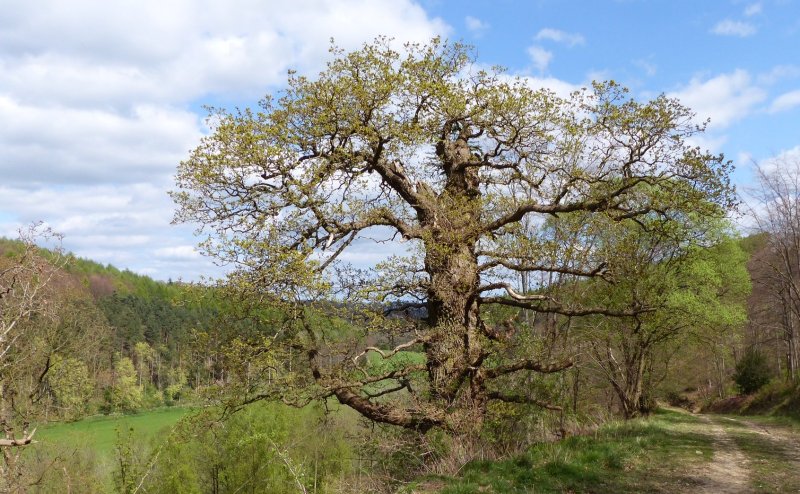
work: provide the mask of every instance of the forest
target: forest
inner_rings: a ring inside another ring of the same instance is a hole
[[[211,109],[212,130],[176,169],[176,221],[198,225],[199,250],[230,268],[226,278],[206,283],[165,282],[77,257],[61,248],[62,236],[39,223],[20,230],[18,238],[0,240],[0,475],[3,492],[235,493],[240,492],[526,492],[522,486],[541,486],[543,492],[629,492],[620,486],[591,490],[601,472],[638,472],[635,457],[651,458],[669,438],[643,446],[658,424],[691,420],[697,412],[779,417],[793,423],[800,417],[800,162],[757,167],[755,185],[743,195],[731,185],[732,162],[691,145],[704,128],[680,102],[663,95],[639,102],[615,82],[596,83],[565,98],[533,88],[498,69],[475,69],[470,47],[437,39],[396,52],[384,38],[353,52],[331,47],[332,59],[316,79],[290,73],[286,90],[252,110]],[[117,425],[103,451],[87,439],[55,440],[61,427],[82,428],[169,412],[169,424],[146,436],[135,426]],[[374,266],[359,265],[347,254],[367,242],[387,255]],[[570,470],[563,459],[540,465],[536,455],[560,455],[586,465]],[[646,438],[622,451],[611,444],[632,436]],[[710,459],[710,446],[697,443],[697,455]],[[596,459],[579,455],[604,448]]]

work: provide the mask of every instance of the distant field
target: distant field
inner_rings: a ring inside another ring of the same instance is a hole
[[[42,446],[80,447],[90,445],[100,461],[112,457],[117,437],[117,431],[124,432],[129,429],[133,429],[134,436],[149,443],[152,438],[165,429],[174,425],[182,418],[191,413],[194,409],[188,408],[176,407],[149,411],[133,415],[122,415],[94,417],[75,422],[49,425],[39,429],[35,437]]]

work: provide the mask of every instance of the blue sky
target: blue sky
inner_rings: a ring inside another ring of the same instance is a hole
[[[160,278],[193,279],[222,272],[195,252],[191,226],[170,226],[173,206],[167,195],[175,168],[204,133],[202,104],[252,105],[265,93],[280,90],[289,68],[312,74],[325,64],[330,36],[348,50],[381,34],[420,42],[438,34],[474,44],[480,63],[504,65],[510,71],[563,94],[594,79],[613,79],[627,86],[638,99],[665,93],[673,95],[698,112],[698,119],[712,118],[708,133],[696,143],[730,157],[739,167],[733,179],[744,189],[751,183],[751,161],[800,158],[800,6],[796,0],[646,1],[642,0],[566,1],[333,0],[259,1],[144,0],[132,2],[0,0],[0,196],[0,235],[13,236],[19,226],[40,219],[65,235],[65,246],[80,255]],[[366,246],[352,258],[368,260],[376,255]]]

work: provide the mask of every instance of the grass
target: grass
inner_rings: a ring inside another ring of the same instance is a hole
[[[670,492],[689,490],[697,482],[687,475],[687,465],[700,466],[712,458],[712,438],[708,435],[696,432],[697,418],[676,412],[663,411],[647,419],[607,425],[591,436],[572,437],[560,442],[534,445],[526,454],[508,460],[491,462],[487,461],[473,462],[465,466],[458,478],[432,480],[442,492],[447,494],[496,493],[609,493]]]
[[[795,384],[775,380],[757,392],[751,403],[745,408],[744,413],[749,415],[756,414],[790,416],[800,421],[800,387]]]
[[[793,383],[787,383],[781,380],[775,379],[753,395],[747,395],[733,396],[713,403],[707,408],[707,412],[722,414],[734,414],[751,416],[755,415],[776,416],[783,416],[792,418],[800,422],[800,385]]]
[[[124,432],[132,428],[134,436],[148,444],[154,437],[165,429],[172,426],[193,410],[189,408],[176,407],[152,410],[132,415],[98,416],[74,422],[54,424],[43,427],[36,434],[37,441],[44,447],[51,446],[59,447],[78,446],[90,446],[97,458],[101,461],[112,457],[117,439],[117,431]]]

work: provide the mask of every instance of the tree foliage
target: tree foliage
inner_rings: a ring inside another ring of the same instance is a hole
[[[756,349],[750,348],[744,354],[737,364],[734,375],[734,379],[740,391],[744,394],[750,394],[756,392],[770,381],[771,377],[771,371],[766,360],[765,356]]]
[[[129,412],[137,410],[142,405],[142,389],[137,382],[137,372],[131,359],[127,357],[123,357],[118,359],[114,365],[115,381],[111,391],[111,405],[113,409],[123,411]]]
[[[89,406],[95,385],[89,374],[88,368],[84,362],[74,357],[65,358],[55,355],[48,376],[48,383],[54,395],[56,404],[65,418],[80,418]]]
[[[609,270],[614,282],[605,286],[595,286],[583,296],[604,297],[624,306],[649,308],[633,316],[613,319],[591,316],[572,324],[583,335],[577,341],[585,343],[596,367],[611,384],[621,403],[623,413],[627,418],[648,412],[651,406],[650,397],[653,387],[666,377],[671,354],[685,349],[693,343],[714,347],[723,335],[739,330],[747,320],[746,298],[750,291],[750,281],[746,266],[747,257],[734,240],[725,237],[712,220],[710,225],[704,217],[690,225],[692,234],[668,235],[651,235],[629,225],[626,233],[603,233],[612,239],[618,255]],[[707,239],[717,238],[716,245],[706,246],[686,243],[686,239],[700,234]]]
[[[245,401],[271,396],[298,403],[330,395],[373,420],[419,430],[437,427],[460,431],[479,424],[489,401],[539,402],[506,394],[497,380],[516,373],[555,373],[572,365],[569,355],[540,358],[515,352],[514,320],[494,325],[485,315],[492,306],[509,306],[542,314],[632,316],[647,307],[618,307],[599,299],[596,306],[578,298],[560,299],[544,293],[522,293],[512,285],[520,274],[554,273],[576,280],[603,280],[607,252],[582,243],[581,235],[559,242],[542,223],[566,221],[571,213],[581,215],[587,226],[630,222],[645,235],[678,230],[695,216],[720,217],[732,202],[727,161],[688,145],[686,139],[703,130],[692,122],[692,112],[664,95],[647,102],[636,102],[615,82],[597,83],[564,99],[496,69],[480,69],[468,47],[436,39],[425,45],[410,44],[397,51],[386,38],[347,54],[333,47],[333,59],[315,79],[290,73],[287,89],[277,98],[265,97],[259,110],[214,111],[210,120],[214,129],[179,167],[173,197],[179,206],[176,220],[200,223],[205,252],[235,266],[226,286],[246,307],[281,306],[281,315],[272,336],[240,342],[256,357],[243,377]],[[371,240],[396,255],[366,271],[347,264],[347,253]],[[388,359],[402,350],[418,351],[425,357],[385,371],[367,369],[368,356]],[[352,324],[351,331],[334,331],[326,321],[337,315]],[[422,309],[425,320],[397,316]]]

